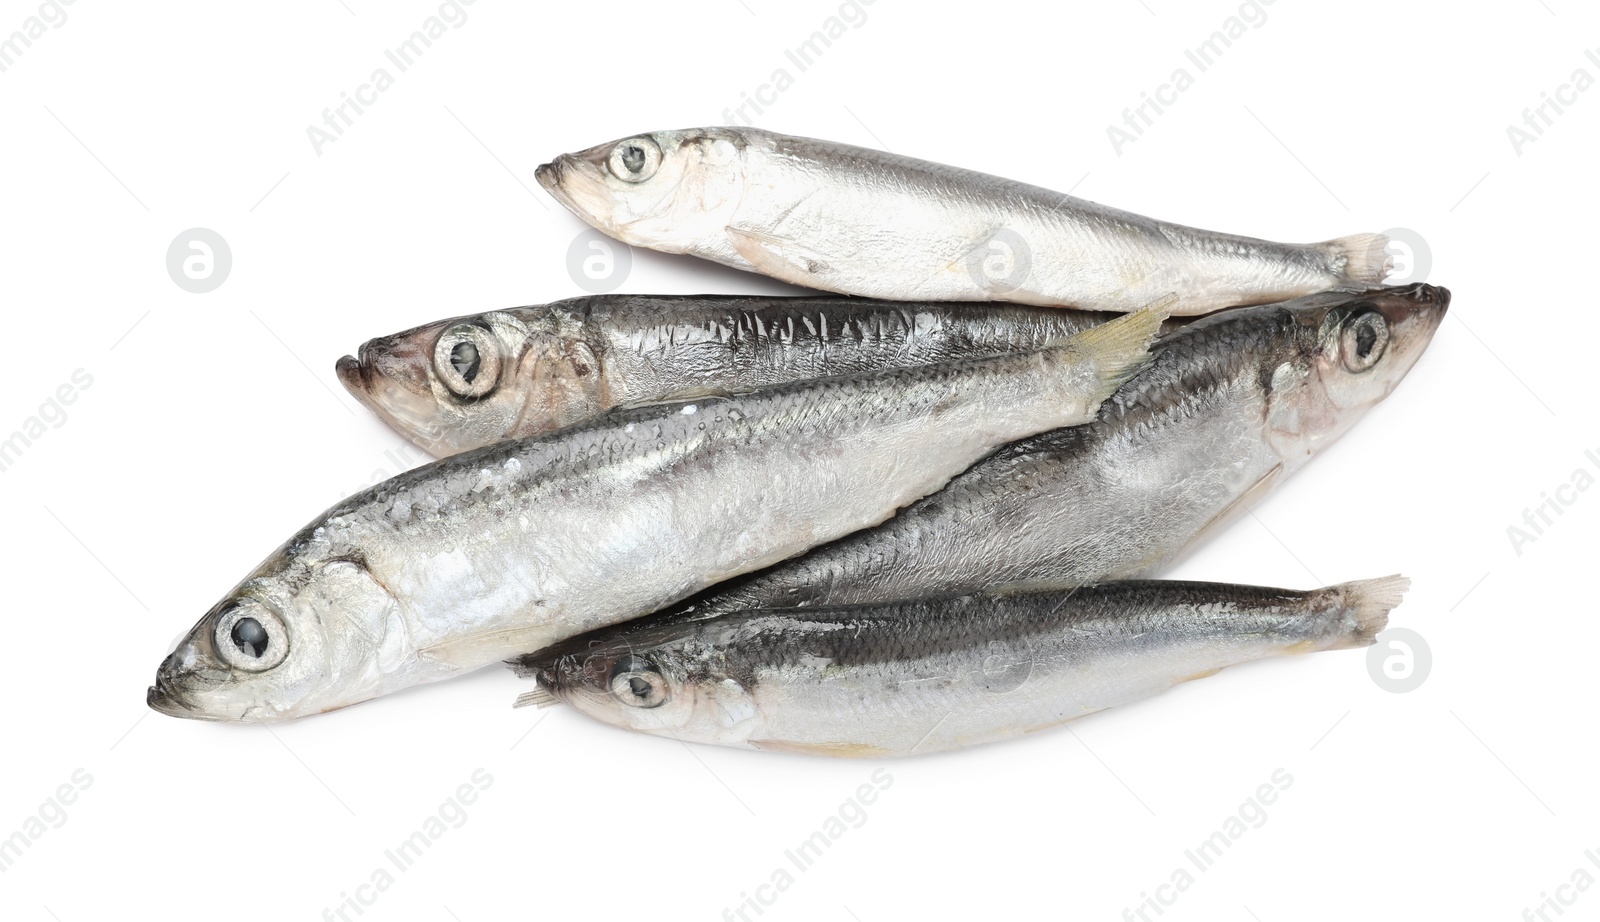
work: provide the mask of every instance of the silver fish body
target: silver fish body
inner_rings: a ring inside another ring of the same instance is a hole
[[[1179,295],[1175,314],[1197,314],[1236,305],[1265,303],[1336,288],[1381,283],[1391,265],[1383,235],[1359,234],[1315,244],[1285,244],[1187,227],[1132,214],[1020,182],[870,149],[747,128],[722,127],[651,132],[559,157],[535,171],[541,185],[580,218],[627,244],[696,256],[821,290],[897,300],[1001,301],[1126,312],[1169,292]]]
[[[438,457],[509,439],[528,437],[590,420],[613,407],[748,390],[803,380],[1035,350],[1113,318],[1114,314],[1004,305],[990,307],[829,297],[663,296],[601,295],[459,317],[374,339],[337,363],[344,387],[393,427]]]
[[[1152,364],[1103,405],[1094,424],[1046,433],[1008,445],[878,527],[859,532],[765,571],[720,585],[673,608],[686,619],[751,608],[849,605],[981,590],[996,584],[1038,581],[1065,586],[1150,575],[1181,556],[1291,476],[1395,389],[1423,352],[1448,308],[1448,290],[1417,284],[1362,293],[1325,293],[1285,303],[1220,312],[1165,335],[1152,349]]]
[[[1144,310],[1037,352],[787,385],[742,395],[618,411],[591,425],[492,446],[434,462],[356,494],[308,524],[207,613],[159,669],[148,703],[167,714],[215,719],[281,719],[342,707],[405,687],[450,677],[615,621],[643,615],[722,579],[755,570],[885,519],[1000,445],[1034,432],[1089,421],[1102,399],[1141,367],[1162,314]]]
[[[1191,582],[1129,581],[1071,590],[1014,591],[840,608],[743,611],[688,623],[644,619],[643,627],[620,635],[597,632],[538,655],[530,669],[546,693],[591,717],[622,728],[688,741],[744,748],[838,756],[899,756],[942,751],[1017,737],[1153,694],[1235,664],[1272,656],[1369,645],[1408,586],[1398,576],[1303,591]]]

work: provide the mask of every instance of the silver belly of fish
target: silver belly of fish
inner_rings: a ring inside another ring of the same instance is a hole
[[[532,669],[544,692],[590,716],[619,727],[687,741],[765,750],[839,756],[892,756],[921,754],[1014,738],[1150,695],[1239,663],[1271,656],[1369,645],[1408,586],[1397,575],[1306,592],[1208,583],[1131,581],[1070,590],[1018,590],[853,607],[736,612],[699,622],[677,623],[653,618],[629,634],[602,632],[541,655]]]

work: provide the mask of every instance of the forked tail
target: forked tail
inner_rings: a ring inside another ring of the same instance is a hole
[[[1380,285],[1393,269],[1393,257],[1386,249],[1390,239],[1383,234],[1363,233],[1338,238],[1315,245],[1329,255],[1330,266],[1334,271],[1342,273],[1346,281],[1355,285],[1366,286]]]

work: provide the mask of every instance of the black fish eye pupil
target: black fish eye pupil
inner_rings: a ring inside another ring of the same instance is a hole
[[[1369,356],[1377,338],[1377,333],[1370,322],[1361,324],[1356,331],[1356,350],[1359,358],[1365,359]]]
[[[452,348],[450,356],[452,366],[465,382],[471,385],[479,372],[481,365],[481,359],[477,348],[472,342],[464,341],[457,344]]]
[[[230,635],[233,642],[241,651],[255,658],[259,658],[265,654],[268,641],[267,633],[258,620],[246,617],[237,620],[233,626]]]
[[[645,165],[646,155],[644,149],[637,145],[628,145],[622,149],[621,156],[624,167],[631,173],[640,173]]]
[[[636,697],[641,699],[648,698],[650,694],[650,685],[645,679],[638,677],[630,677],[628,680],[631,693]]]

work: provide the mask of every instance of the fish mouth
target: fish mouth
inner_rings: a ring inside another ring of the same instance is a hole
[[[578,154],[562,154],[550,162],[540,165],[535,171],[536,181],[561,205],[588,224],[608,233],[608,224],[617,222],[612,195],[607,186],[604,154],[591,151]]]
[[[156,712],[169,716],[188,719],[214,721],[220,720],[220,718],[196,712],[181,703],[176,692],[169,688],[164,677],[158,676],[155,685],[150,686],[147,691],[147,705]]]
[[[349,394],[368,409],[382,417],[386,417],[384,410],[372,398],[372,387],[369,377],[369,367],[362,360],[350,355],[346,355],[337,360],[335,368],[336,375]]]
[[[349,394],[370,411],[395,428],[402,429],[407,428],[376,400],[370,377],[371,367],[362,360],[346,354],[336,362],[335,371],[338,378]]]
[[[1452,298],[1451,292],[1446,288],[1419,282],[1406,285],[1392,287],[1386,290],[1389,294],[1416,302],[1419,308],[1435,308],[1441,311],[1447,310]]]
[[[560,185],[561,160],[559,156],[556,160],[541,164],[535,169],[535,178],[539,185],[552,195],[556,195]]]
[[[1372,292],[1375,306],[1395,329],[1430,336],[1442,321],[1447,312],[1452,299],[1451,292],[1447,288],[1421,283],[1416,283],[1402,286],[1378,289]]]
[[[576,214],[582,214],[576,202],[565,186],[565,182],[573,173],[571,155],[563,154],[550,162],[539,165],[535,171],[535,179],[544,190],[564,207]]]
[[[370,342],[361,346],[359,358],[347,355],[336,361],[335,372],[342,385],[359,403],[391,427],[435,456],[451,453],[452,449],[432,414],[434,399],[431,393],[426,393],[386,372],[375,360],[374,345]]]
[[[340,381],[350,394],[360,400],[364,400],[367,384],[365,374],[365,368],[359,360],[353,356],[346,355],[337,360],[335,370]]]

